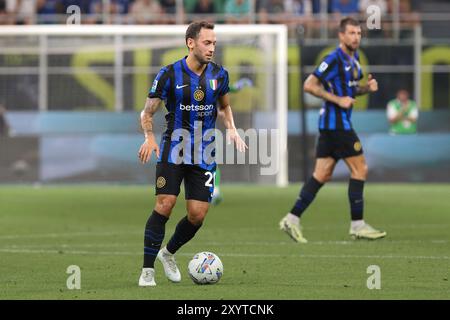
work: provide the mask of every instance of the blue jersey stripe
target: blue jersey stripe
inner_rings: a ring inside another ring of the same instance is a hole
[[[181,123],[180,119],[182,119],[182,112],[179,107],[179,104],[182,102],[183,98],[183,90],[179,88],[178,90],[176,86],[181,86],[183,82],[183,73],[181,68],[181,62],[179,61],[174,64],[175,78],[175,89],[174,87],[175,93],[175,124],[174,129],[178,129],[181,128]]]
[[[321,111],[322,112],[320,117],[319,120],[319,129],[325,129],[325,113],[327,109],[325,106],[320,110],[323,110],[323,112]]]
[[[329,126],[328,124],[329,129],[333,130],[336,129],[336,108],[334,106],[330,106],[328,110],[329,110]]]
[[[199,85],[205,93],[204,97],[200,103],[203,105],[207,104],[206,101],[212,101],[215,99],[211,99],[211,89],[209,83],[207,83],[207,79],[211,79],[211,64],[208,64],[203,74],[199,80]],[[196,129],[202,131],[202,135],[204,135],[206,130],[209,128],[206,124],[209,118],[202,115],[198,115],[198,121],[201,121],[201,128]],[[203,159],[205,161],[203,158],[203,151],[206,146],[206,142],[202,141],[195,147],[197,147],[195,151],[198,159]]]
[[[336,77],[334,82],[334,86],[336,91],[336,95],[341,97],[345,95],[344,94],[342,87],[342,81],[340,77]]]
[[[350,130],[351,128],[350,122],[349,121],[347,117],[347,113],[346,111],[342,109],[341,112],[343,125],[345,130]]]
[[[160,147],[160,155],[157,160],[158,162],[162,160],[165,149],[164,150],[165,141],[164,137],[162,140],[161,138]]]
[[[183,112],[180,108],[180,104],[183,103],[184,88],[175,88],[176,95],[175,118],[175,125],[174,129],[182,129],[183,125]],[[182,62],[181,60],[176,62],[176,73],[175,71],[176,86],[182,86],[187,84],[184,81],[184,74],[183,69]],[[172,155],[172,151],[175,145],[179,143],[178,141],[171,141],[171,155],[169,158],[169,162],[176,163],[176,159],[173,159]]]

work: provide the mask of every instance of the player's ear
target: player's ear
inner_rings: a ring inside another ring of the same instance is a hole
[[[195,40],[191,38],[188,38],[187,41],[187,45],[188,49],[193,49],[194,47],[194,42]]]

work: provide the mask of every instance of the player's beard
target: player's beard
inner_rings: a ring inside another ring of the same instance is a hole
[[[344,44],[348,52],[352,54],[356,51],[359,45],[356,45],[354,48],[350,43],[349,45],[345,44]]]
[[[211,61],[205,60],[207,59],[202,56],[202,55],[194,53],[194,55],[196,59],[201,65],[205,65],[209,63]]]

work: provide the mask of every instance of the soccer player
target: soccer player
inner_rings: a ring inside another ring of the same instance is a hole
[[[311,203],[320,189],[332,176],[337,161],[343,159],[348,167],[351,175],[348,188],[348,197],[350,204],[351,217],[350,236],[354,239],[378,239],[386,236],[386,232],[377,230],[365,222],[363,218],[363,190],[368,171],[361,144],[359,139],[352,127],[351,118],[355,96],[378,91],[378,83],[369,73],[367,85],[359,87],[359,82],[363,76],[357,50],[360,44],[361,36],[361,28],[359,22],[351,17],[340,20],[339,35],[339,45],[333,52],[329,54],[306,80],[304,86],[305,91],[324,100],[324,104],[320,111],[319,126],[320,133],[317,144],[315,169],[311,178],[303,185],[299,196],[290,212],[279,222],[280,229],[284,231],[296,242],[304,243],[308,241],[303,237],[300,225],[300,218]]]
[[[156,205],[146,224],[144,242],[144,258],[142,271],[139,281],[139,286],[156,286],[154,264],[156,257],[162,264],[167,278],[173,282],[179,282],[181,277],[174,255],[182,246],[192,239],[201,226],[208,211],[214,184],[214,173],[216,165],[214,160],[206,159],[202,156],[210,144],[211,138],[206,139],[205,132],[210,129],[214,130],[218,109],[223,113],[223,120],[227,133],[227,140],[234,142],[239,152],[244,152],[247,147],[236,130],[228,96],[229,86],[228,72],[221,66],[212,61],[216,45],[216,38],[213,24],[206,22],[193,22],[187,27],[185,39],[189,52],[187,56],[161,69],[154,81],[147,98],[144,109],[141,113],[141,124],[146,138],[139,151],[139,157],[142,163],[147,162],[154,151],[157,157],[156,174]],[[165,226],[175,205],[182,180],[184,180],[187,215],[180,220],[173,235],[165,247],[160,250],[165,234]],[[166,120],[167,128],[162,137],[160,145],[156,143],[153,131],[153,115],[158,109],[163,99],[167,109]],[[180,140],[187,147],[179,149]],[[184,130],[188,135],[176,134]],[[201,137],[197,136],[201,128]]]

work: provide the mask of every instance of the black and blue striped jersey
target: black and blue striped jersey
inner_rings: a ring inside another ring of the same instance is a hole
[[[329,92],[341,97],[348,96],[355,98],[359,82],[363,77],[362,70],[359,61],[359,56],[356,51],[353,57],[346,54],[339,46],[327,56],[323,60],[313,73],[321,82],[325,89]],[[352,130],[351,116],[352,114],[352,108],[348,109],[341,108],[337,104],[327,101],[325,101],[320,111],[319,124],[319,130]]]
[[[186,57],[168,66],[163,67],[158,73],[148,94],[149,98],[159,98],[164,101],[168,112],[165,116],[167,128],[161,137],[159,162],[177,163],[177,147],[180,143],[180,137],[175,133],[181,129],[190,133],[190,154],[183,154],[183,163],[197,165],[206,170],[210,170],[215,167],[215,162],[207,161],[203,157],[205,149],[215,139],[210,137],[203,139],[210,129],[214,130],[217,116],[217,104],[219,97],[229,93],[229,78],[227,70],[213,62],[208,63],[202,74],[198,75],[188,68]]]

